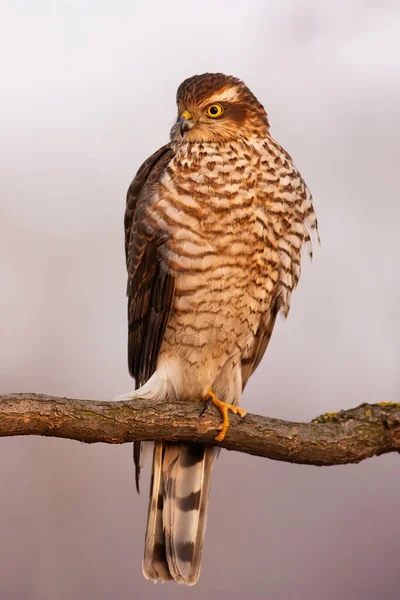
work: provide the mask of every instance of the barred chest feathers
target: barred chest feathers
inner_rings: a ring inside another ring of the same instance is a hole
[[[147,208],[146,217],[162,240],[160,251],[165,267],[175,275],[177,283],[175,309],[184,309],[196,299],[203,287],[210,302],[217,299],[213,293],[224,292],[222,300],[231,302],[238,298],[247,303],[249,313],[265,313],[274,292],[280,294],[284,311],[289,311],[291,292],[300,275],[300,246],[309,240],[307,229],[307,210],[312,210],[311,197],[301,177],[286,152],[272,139],[253,138],[249,140],[226,143],[186,143],[180,144],[173,159],[167,168]],[[253,333],[259,321],[256,317],[250,327]]]

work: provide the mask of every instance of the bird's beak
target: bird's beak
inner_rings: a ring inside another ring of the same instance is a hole
[[[180,119],[179,120],[179,127],[181,136],[183,137],[186,132],[194,125],[191,113],[189,111],[185,110],[181,115]]]

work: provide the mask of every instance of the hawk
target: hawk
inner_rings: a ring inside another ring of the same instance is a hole
[[[211,401],[221,412],[222,420],[216,440],[221,442],[229,426],[229,412],[246,414],[238,405],[246,383],[261,361],[269,342],[278,313],[288,314],[292,292],[299,280],[302,247],[307,246],[311,254],[311,231],[317,232],[317,222],[308,188],[286,151],[271,137],[267,115],[262,105],[241,80],[231,76],[207,73],[189,78],[180,85],[177,92],[178,117],[171,130],[170,141],[142,164],[128,190],[125,219],[129,337],[128,346],[129,371],[136,381],[136,391],[120,397]],[[191,586],[198,580],[207,515],[210,479],[218,448],[194,443],[155,442],[143,568],[143,574],[150,579],[172,580]],[[135,443],[136,485],[141,467],[140,443]]]

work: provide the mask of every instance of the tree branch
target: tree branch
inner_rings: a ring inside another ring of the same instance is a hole
[[[120,402],[69,399],[37,394],[12,394],[0,396],[0,437],[22,435],[37,435],[68,438],[87,443],[101,442],[112,443],[152,440],[174,441],[187,440],[218,445],[214,440],[220,420],[220,413],[211,405],[200,418],[201,402],[168,402],[150,403],[142,399]],[[243,419],[237,416],[230,415],[231,426],[225,439],[220,445],[225,448],[287,462],[322,466],[360,462],[366,458],[400,450],[400,404],[381,403],[372,405],[364,404],[352,409],[323,415],[310,423],[296,423],[249,414]]]

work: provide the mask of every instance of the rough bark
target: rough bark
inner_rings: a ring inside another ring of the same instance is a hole
[[[127,402],[81,400],[26,393],[0,396],[0,437],[23,435],[36,435],[67,438],[87,443],[123,443],[138,440],[162,440],[171,441],[186,440],[199,441],[222,446],[228,449],[287,462],[322,466],[361,462],[366,458],[400,450],[400,404],[382,403],[372,405],[364,404],[352,409],[324,415],[315,419],[310,423],[296,423],[249,414],[243,419],[235,415],[230,416],[231,425],[224,441],[218,445],[215,441],[216,428],[220,421],[220,413],[211,405],[200,418],[203,406],[201,402],[181,403],[163,402],[156,404],[137,399]]]

